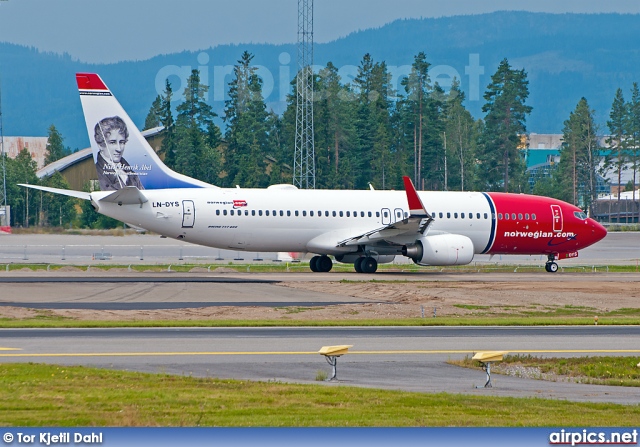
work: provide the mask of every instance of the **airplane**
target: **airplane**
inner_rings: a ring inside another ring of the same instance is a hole
[[[235,251],[313,253],[309,268],[315,272],[330,272],[334,260],[343,263],[352,263],[357,273],[376,273],[379,263],[391,263],[397,255],[407,257],[420,266],[447,266],[469,264],[477,254],[547,255],[546,272],[557,272],[557,260],[577,257],[579,251],[606,237],[606,229],[574,205],[548,197],[509,193],[417,191],[409,177],[403,177],[404,191],[356,190],[301,190],[290,184],[271,185],[265,189],[221,188],[172,171],[161,161],[100,77],[91,73],[77,73],[76,78],[101,190],[92,192],[73,191],[25,184],[21,186],[89,200],[96,211],[135,227],[152,231],[164,236],[196,244]]]

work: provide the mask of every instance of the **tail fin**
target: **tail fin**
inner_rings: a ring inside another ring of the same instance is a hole
[[[76,77],[87,128],[100,183],[101,190],[119,190],[129,185],[142,189],[213,187],[209,184],[172,171],[163,163],[101,79],[97,74],[77,73]]]

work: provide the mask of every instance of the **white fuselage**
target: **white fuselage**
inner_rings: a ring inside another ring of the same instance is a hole
[[[384,226],[403,219],[409,215],[406,193],[402,191],[372,191],[298,190],[285,187],[273,187],[265,189],[243,189],[203,188],[148,190],[143,191],[148,201],[141,205],[120,205],[113,203],[100,203],[100,212],[133,225],[173,238],[193,243],[224,249],[270,252],[309,252],[334,255],[357,251],[355,246],[337,246],[337,242]],[[473,241],[475,254],[487,251],[490,238],[492,214],[490,200],[485,194],[473,192],[419,192],[421,199],[435,219],[428,234],[453,233],[467,236]],[[405,235],[406,240],[393,239],[394,244],[386,253],[383,246],[376,250],[382,254],[399,254],[398,243],[414,243],[416,236]]]

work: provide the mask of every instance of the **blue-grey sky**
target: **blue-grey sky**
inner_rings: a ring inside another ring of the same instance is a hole
[[[82,61],[98,63],[149,58],[159,54],[202,49],[220,44],[237,43],[288,43],[296,41],[297,0],[212,0],[112,0],[106,1],[84,0],[0,0],[0,40],[35,47],[41,50],[59,53],[65,52]],[[591,13],[605,12],[640,13],[640,1],[629,0],[483,0],[316,0],[314,14],[314,37],[316,42],[327,42],[361,29],[377,27],[401,18],[435,17],[490,12],[498,10],[521,10],[559,13],[568,12]]]

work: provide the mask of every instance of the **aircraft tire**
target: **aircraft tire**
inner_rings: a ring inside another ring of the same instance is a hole
[[[364,274],[365,273],[375,273],[377,270],[377,262],[374,258],[370,257],[365,257],[361,263],[361,268]]]
[[[362,268],[362,261],[365,259],[361,257],[358,257],[354,263],[354,267],[356,272],[359,273],[363,273]]]
[[[323,256],[319,256],[317,260],[316,261],[315,265],[318,272],[327,272],[331,271],[333,265],[332,261],[328,256],[324,255]]]
[[[548,271],[552,273],[554,273],[558,271],[558,264],[554,262],[548,264]]]
[[[319,256],[313,256],[310,260],[309,266],[310,266],[311,271],[315,272],[319,272],[318,267],[318,259],[321,257]]]

